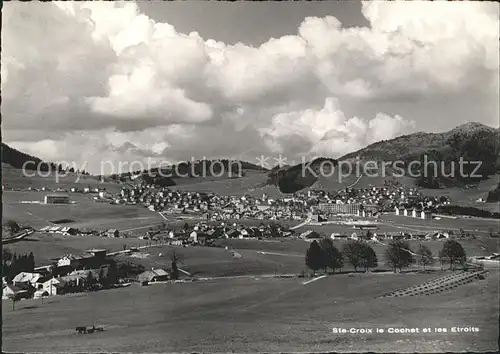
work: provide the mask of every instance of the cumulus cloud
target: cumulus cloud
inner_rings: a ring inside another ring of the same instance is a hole
[[[3,7],[2,52],[2,101],[4,137],[6,142],[46,159],[90,161],[95,170],[99,159],[129,160],[150,158],[177,161],[195,156],[236,157],[252,161],[257,154],[285,154],[291,157],[308,154],[337,157],[376,141],[417,130],[433,130],[436,116],[443,116],[442,128],[451,128],[468,120],[478,120],[490,124],[498,118],[498,5],[475,2],[363,2],[363,14],[371,25],[366,28],[345,28],[334,16],[305,18],[296,33],[268,41],[257,47],[241,43],[230,45],[195,33],[180,33],[168,23],[158,23],[139,11],[135,2],[54,2],[49,3],[8,3]],[[430,105],[437,97],[447,105]],[[470,97],[479,103],[464,102],[463,97]],[[402,106],[409,96],[413,105]],[[400,114],[400,107],[409,114]]]
[[[327,98],[323,108],[318,110],[310,109],[279,114],[273,118],[272,127],[264,131],[268,145],[281,152],[292,151],[303,156],[340,156],[361,148],[367,145],[378,141],[392,138],[403,133],[409,132],[414,126],[414,122],[406,120],[399,116],[392,117],[382,113],[377,114],[372,120],[365,121],[357,117],[347,118],[341,109],[338,100],[333,98]],[[296,144],[298,139],[301,144]]]

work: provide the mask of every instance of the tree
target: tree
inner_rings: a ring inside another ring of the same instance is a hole
[[[397,240],[391,242],[385,252],[387,262],[394,270],[395,273],[398,268],[400,272],[404,268],[408,267],[413,261],[413,257],[410,251],[410,247],[408,242]]]
[[[108,269],[106,281],[107,285],[110,286],[116,284],[118,280],[118,271],[116,263],[113,259],[109,264]]]
[[[183,227],[184,230],[187,231],[189,230],[189,225],[186,221]]]
[[[8,297],[12,302],[12,309],[14,312],[15,308],[15,302],[19,301],[19,297],[18,294],[14,294],[16,293],[8,295]]]
[[[175,280],[179,279],[179,270],[177,265],[181,260],[181,256],[179,255],[174,251],[171,255],[171,262],[172,274],[172,278]]]
[[[417,252],[419,258],[418,262],[423,266],[424,270],[427,265],[430,265],[434,264],[434,259],[431,251],[427,246],[420,244],[419,248]]]
[[[35,267],[35,260],[33,252],[30,252],[28,256],[28,264],[29,272],[33,272]]]
[[[349,241],[344,247],[342,253],[343,253],[343,257],[352,265],[355,271],[357,271],[357,269],[361,264],[361,257],[362,259],[361,250],[361,243],[358,241]]]
[[[13,256],[10,250],[6,248],[2,248],[2,260],[3,262],[7,262],[11,261]]]
[[[334,245],[331,239],[326,238],[321,240],[320,245],[323,251],[325,259],[325,267],[331,268],[334,273],[336,269],[341,269],[343,266],[343,258],[341,253]]]
[[[310,245],[310,246],[306,253],[305,262],[308,267],[313,271],[313,275],[318,270],[326,267],[325,255],[323,251],[315,239]]]
[[[20,227],[18,223],[16,221],[12,220],[7,220],[4,225],[6,229],[9,233],[12,236],[20,231]]]
[[[371,246],[370,246],[366,243],[360,243],[360,250],[361,256],[360,261],[360,265],[364,267],[366,272],[370,269],[368,268],[373,268],[377,267],[378,263],[378,260],[375,252]]]
[[[460,243],[454,240],[447,240],[443,245],[443,247],[440,253],[440,257],[444,262],[448,262],[450,265],[450,269],[455,269],[455,264],[465,265],[466,261],[466,254],[464,249]]]
[[[85,283],[88,290],[89,289],[90,289],[96,284],[96,280],[93,275],[91,271],[89,271],[87,275]]]
[[[105,285],[107,280],[106,278],[107,278],[105,274],[104,268],[100,268],[98,276],[98,281],[101,285]]]
[[[278,226],[274,223],[273,222],[270,226],[270,236],[274,238],[275,237],[279,237],[280,235]]]

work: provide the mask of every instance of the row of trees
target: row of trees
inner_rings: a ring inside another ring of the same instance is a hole
[[[306,265],[314,272],[321,269],[327,270],[330,269],[334,272],[341,269],[344,265],[344,260],[345,260],[352,265],[355,271],[359,268],[363,268],[367,270],[378,266],[378,260],[376,254],[372,247],[365,242],[359,241],[355,241],[347,243],[341,252],[335,247],[332,240],[324,238],[319,242],[313,241],[306,253]]]
[[[2,251],[2,276],[6,277],[6,279],[11,280],[15,276],[21,272],[33,272],[35,267],[35,259],[33,253],[31,252],[28,254],[21,254],[11,253],[9,249],[3,248]]]
[[[305,261],[308,268],[315,272],[322,269],[326,272],[330,269],[334,272],[343,268],[345,261],[353,267],[356,272],[360,267],[366,271],[379,265],[376,253],[368,243],[363,241],[351,241],[344,245],[342,251],[338,250],[331,239],[324,238],[319,242],[313,241],[306,253]],[[415,263],[424,268],[435,263],[436,258],[433,255],[431,250],[426,246],[421,243],[415,253],[412,251],[408,241],[395,240],[389,243],[388,247],[385,251],[385,256],[387,264],[395,271],[404,269]],[[454,240],[447,240],[443,245],[442,249],[439,253],[438,258],[441,265],[449,264],[450,269],[455,269],[457,265],[466,266],[466,254],[464,249],[460,243]]]

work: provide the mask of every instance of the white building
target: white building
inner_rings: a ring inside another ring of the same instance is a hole
[[[191,232],[190,236],[189,236],[192,241],[192,242],[197,243],[198,241],[198,233],[196,231],[192,231],[194,232]]]
[[[14,296],[21,296],[28,293],[28,291],[17,287],[14,285],[5,285],[7,286],[3,287],[2,296],[2,300],[7,300]]]
[[[60,290],[63,285],[64,285],[64,281],[61,280],[56,278],[53,278],[48,280],[42,284],[42,288],[36,293],[41,292],[42,294],[46,293],[49,296],[54,296],[60,294],[61,290]]]
[[[36,287],[36,284],[42,276],[41,274],[37,273],[22,272],[18,274],[13,278],[12,282],[14,285],[25,284],[29,284],[34,287]]]
[[[44,197],[44,203],[47,204],[68,204],[70,203],[70,199],[68,195],[54,194],[49,194]]]

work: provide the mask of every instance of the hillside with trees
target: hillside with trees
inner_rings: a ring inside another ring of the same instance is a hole
[[[43,172],[54,171],[62,172],[67,171],[72,173],[76,173],[84,175],[89,175],[89,173],[85,171],[75,171],[73,167],[65,166],[54,162],[50,162],[44,161],[37,157],[24,153],[11,147],[4,143],[1,143],[1,160],[2,164],[8,165],[16,169],[37,170]]]
[[[338,161],[331,158],[322,157],[314,160],[313,161],[292,166],[288,166],[273,169],[268,175],[267,185],[274,185],[279,188],[280,191],[284,193],[293,193],[295,192],[311,186],[318,180],[317,176],[321,167],[330,166],[334,167],[338,166]]]
[[[414,176],[420,176],[413,179],[417,186],[425,188],[460,187],[476,183],[500,172],[499,141],[499,130],[479,123],[466,123],[444,133],[428,133],[420,132],[378,142],[344,156],[338,159],[324,157],[307,164],[308,169],[304,164],[273,169],[269,174],[268,184],[275,185],[284,193],[292,193],[311,186],[319,179],[310,172],[309,168],[317,174],[322,162],[331,161],[334,167],[338,167],[340,161],[349,161],[354,162],[357,158],[361,161],[395,162],[400,161],[400,166],[407,172],[411,170]],[[479,161],[481,165],[476,169],[476,163],[463,164],[463,173],[460,173],[459,163],[461,159],[472,162]],[[493,192],[490,199],[498,198],[497,192]],[[390,175],[392,167],[388,166],[386,175]],[[421,162],[417,166],[410,164],[415,161]]]

